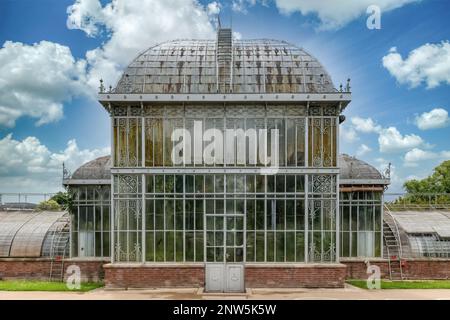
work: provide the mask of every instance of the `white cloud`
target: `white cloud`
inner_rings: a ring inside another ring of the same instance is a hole
[[[409,166],[416,166],[412,164],[420,161],[434,159],[438,156],[436,153],[429,151],[425,151],[421,149],[417,148],[414,148],[406,153],[404,157],[405,163],[409,163]]]
[[[351,120],[352,125],[354,126],[355,130],[365,133],[378,133],[382,130],[382,126],[378,125],[370,118],[352,117]]]
[[[208,15],[218,15],[220,13],[221,9],[221,4],[215,0],[207,5],[207,11]]]
[[[350,22],[366,14],[367,8],[371,5],[377,5],[380,7],[382,14],[401,7],[410,3],[421,1],[419,0],[344,0],[340,1],[332,0],[322,0],[318,1],[304,0],[275,0],[276,5],[281,12],[286,14],[290,14],[295,12],[299,12],[303,15],[314,14],[319,18],[321,24],[318,29],[325,30],[338,29],[344,26]]]
[[[370,152],[371,151],[373,150],[365,144],[363,144],[357,149],[356,154],[356,155],[360,157]]]
[[[0,191],[5,192],[53,192],[61,189],[62,179],[62,165],[63,161],[70,170],[74,170],[84,163],[100,156],[106,155],[110,153],[110,148],[90,149],[80,150],[75,140],[68,141],[67,146],[64,150],[57,152],[52,152],[35,137],[27,137],[21,141],[13,139],[12,133],[0,140]]]
[[[234,12],[242,13],[243,14],[247,14],[248,12],[247,8],[250,6],[254,6],[255,5],[257,1],[255,0],[233,0],[232,3],[231,7]]]
[[[99,0],[76,0],[73,6],[69,7],[67,23],[70,28],[83,30],[89,36],[94,36],[103,31],[107,35],[107,39],[101,47],[87,52],[86,57],[90,67],[88,73],[88,81],[92,88],[98,87],[100,77],[104,79],[106,85],[114,85],[120,76],[122,71],[138,53],[157,43],[179,38],[214,38],[215,33],[209,12],[218,10],[218,6],[212,5],[205,8],[194,0],[115,0],[102,6]]]
[[[418,128],[422,130],[426,130],[447,127],[450,123],[450,119],[448,113],[445,109],[439,108],[435,108],[429,112],[425,112],[415,118],[415,122]]]
[[[433,88],[443,84],[450,84],[450,41],[442,41],[441,43],[433,44],[428,43],[417,48],[410,52],[407,58],[404,60],[395,47],[391,48],[389,53],[382,59],[383,65],[400,84],[406,84],[413,88],[418,86],[424,82],[427,84],[427,88]]]
[[[93,37],[97,35],[99,31],[99,25],[101,25],[101,21],[104,19],[101,4],[98,0],[77,0],[74,4],[68,7],[67,10],[68,18],[66,22],[68,29],[79,29],[85,32],[89,37]]]
[[[28,116],[37,119],[36,125],[41,125],[56,121],[63,117],[63,103],[70,100],[75,96],[86,95],[91,92],[87,90],[85,76],[86,64],[84,60],[76,60],[68,47],[55,43],[44,41],[30,45],[17,42],[6,41],[0,51],[0,126],[13,127],[17,119],[23,116]]]
[[[233,32],[233,39],[236,40],[241,40],[242,38],[242,34],[240,32],[234,31]]]
[[[425,144],[422,138],[414,134],[403,135],[399,132],[397,128],[393,127],[389,127],[381,130],[378,139],[379,144],[380,152],[387,153],[392,153],[404,151],[412,149],[420,146]]]
[[[404,165],[407,167],[416,167],[420,164],[417,163],[424,161],[429,160],[448,160],[450,157],[450,151],[446,151],[436,152],[428,151],[417,148],[414,148],[406,153],[404,157]]]
[[[345,142],[352,143],[358,140],[359,140],[358,134],[352,126],[348,126],[342,125],[339,129],[340,136]]]

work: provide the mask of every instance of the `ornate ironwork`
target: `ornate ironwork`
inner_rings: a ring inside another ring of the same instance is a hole
[[[313,183],[312,189],[313,193],[330,193],[334,192],[333,189],[333,182],[332,175],[313,175],[312,178],[312,185]]]

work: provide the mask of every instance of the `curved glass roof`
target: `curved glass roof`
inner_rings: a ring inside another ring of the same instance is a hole
[[[8,211],[6,212],[0,212],[0,257],[41,257],[43,254],[43,245],[49,231],[54,230],[54,226],[60,225],[61,219],[67,214],[64,212],[49,212],[45,211],[39,212]],[[68,220],[64,223],[67,224]]]
[[[373,180],[384,179],[383,175],[373,166],[365,162],[354,157],[350,156],[346,154],[342,154],[339,156],[340,170],[340,179],[365,180]]]
[[[71,179],[78,179],[82,180],[91,179],[99,180],[104,179],[110,179],[111,157],[109,156],[104,156],[88,162],[79,167],[76,171],[72,174]]]
[[[328,93],[336,91],[329,75],[319,61],[303,49],[283,41],[261,39],[263,40],[234,40],[228,52],[224,52],[225,58],[222,56],[215,40],[179,40],[166,42],[150,48],[138,56],[125,70],[114,91],[116,93],[202,93],[206,94],[227,92],[238,93]],[[227,84],[222,91],[219,79],[226,79]],[[219,50],[219,59],[216,52]]]

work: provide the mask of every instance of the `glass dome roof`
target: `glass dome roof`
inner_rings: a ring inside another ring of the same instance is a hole
[[[346,154],[342,154],[338,157],[340,157],[340,179],[366,180],[364,179],[379,180],[384,179],[383,175],[373,166],[365,162],[354,157],[350,156]]]
[[[319,61],[303,49],[283,41],[262,39],[264,40],[235,40],[223,46],[215,40],[179,40],[166,42],[150,48],[138,56],[125,70],[113,92],[118,93],[134,93],[138,94],[165,93],[179,94],[184,93],[198,94],[231,93],[329,93],[337,92],[329,75]],[[220,83],[223,79],[226,84],[222,87]]]

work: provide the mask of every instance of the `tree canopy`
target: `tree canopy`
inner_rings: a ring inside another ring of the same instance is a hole
[[[441,164],[434,168],[433,172],[430,176],[420,180],[414,179],[405,182],[404,185],[405,190],[409,193],[450,193],[450,160],[448,160],[441,163]]]

